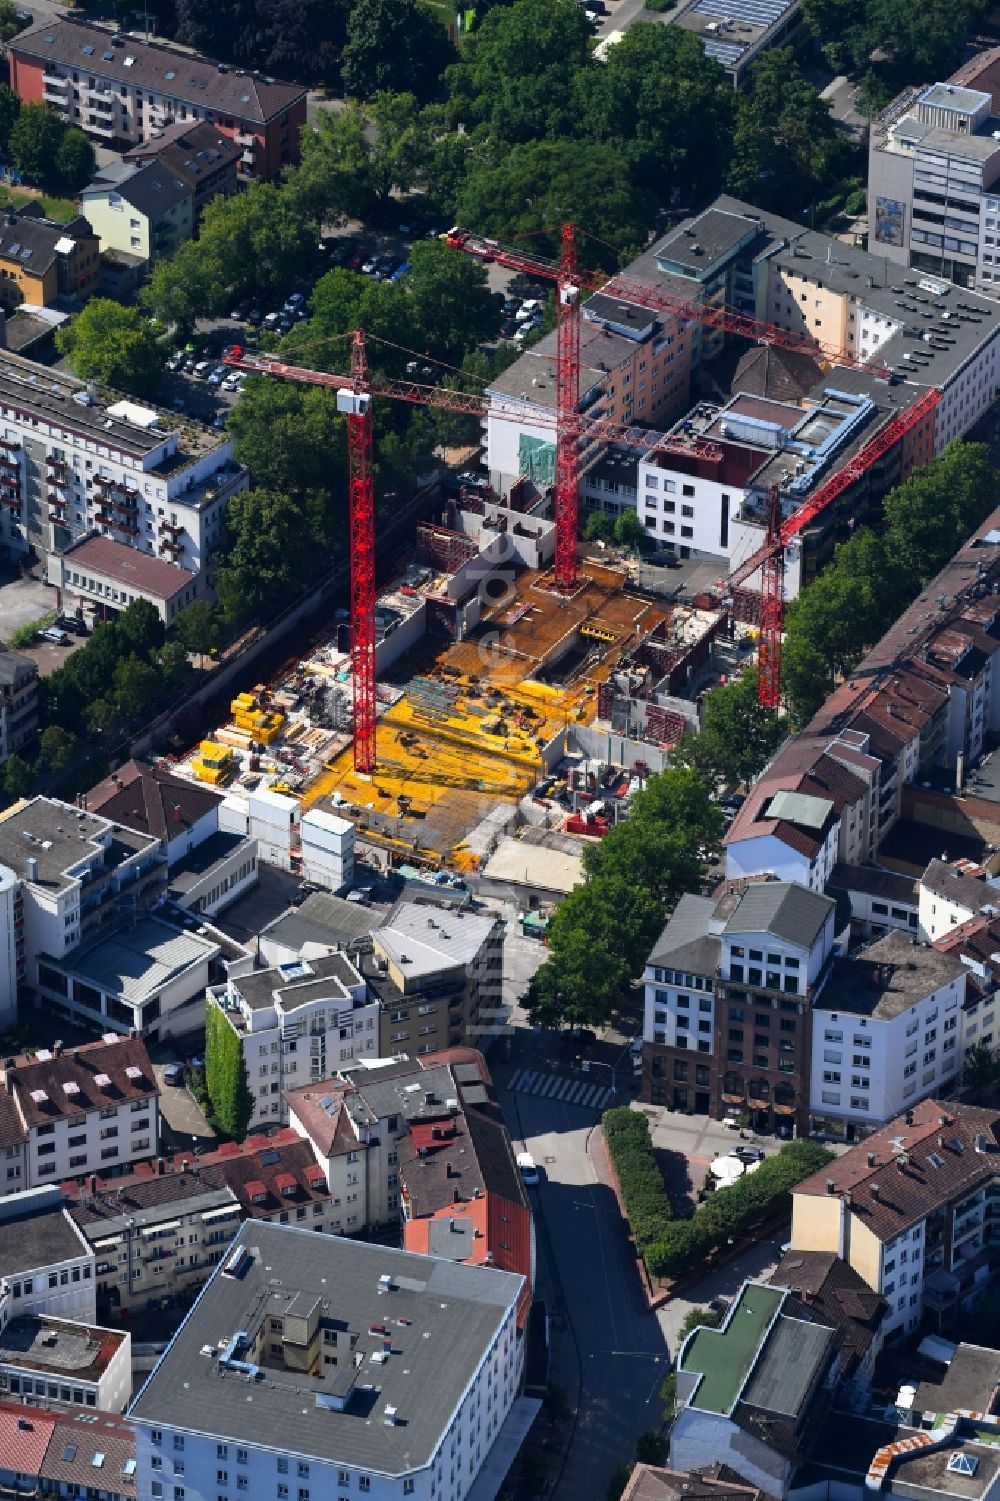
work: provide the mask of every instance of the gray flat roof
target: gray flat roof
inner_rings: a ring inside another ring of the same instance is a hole
[[[443,969],[451,969],[471,963],[497,924],[495,917],[433,907],[402,900],[393,909],[386,924],[373,932],[372,939],[408,978],[431,975]]]
[[[199,935],[175,928],[157,918],[147,917],[130,926],[125,926],[89,946],[72,952],[53,964],[63,972],[74,975],[103,990],[121,996],[129,1003],[141,1003],[154,995],[170,981],[198,962],[211,959],[218,951],[217,946]]]
[[[763,1352],[741,1396],[745,1404],[773,1413],[795,1418],[813,1392],[815,1381],[826,1360],[835,1337],[834,1329],[825,1325],[792,1318],[781,1314],[772,1327]]]
[[[232,984],[251,1010],[279,1007],[286,1012],[308,999],[315,999],[320,991],[343,1002],[348,999],[347,987],[358,983],[357,972],[346,956],[336,953],[330,955],[301,960],[232,978]]]
[[[738,247],[744,239],[760,230],[757,220],[746,217],[741,211],[742,206],[730,208],[710,207],[691,220],[675,229],[655,247],[655,256],[679,265],[692,272],[707,271],[716,259]]]
[[[170,1181],[177,1184],[181,1192],[173,1199],[164,1198],[144,1206],[135,1204],[131,1188],[129,1194],[130,1204],[119,1213],[93,1218],[80,1216],[81,1231],[92,1245],[102,1239],[124,1233],[131,1224],[140,1230],[175,1220],[180,1216],[205,1213],[217,1209],[231,1207],[238,1210],[240,1206],[237,1196],[226,1186],[213,1187],[204,1183],[198,1183],[188,1174],[170,1174]],[[105,1195],[105,1201],[113,1196],[113,1189]]]
[[[300,951],[306,943],[329,944],[344,944],[366,936],[385,921],[390,910],[389,904],[353,902],[326,892],[312,893],[299,908],[291,907],[261,930],[261,936]]]
[[[985,104],[991,105],[992,99],[991,94],[946,82],[937,82],[925,88],[917,103],[939,108],[945,108],[973,114]]]
[[[244,1224],[234,1244],[246,1247],[252,1258],[242,1277],[226,1277],[217,1269],[129,1410],[132,1420],[212,1436],[287,1455],[301,1455],[391,1475],[401,1475],[429,1463],[487,1349],[516,1305],[523,1278],[491,1268],[481,1268],[283,1226],[255,1222]],[[253,1384],[202,1353],[204,1346],[221,1347],[239,1330],[253,1335],[270,1315],[281,1317],[293,1298],[320,1299],[322,1323],[359,1336],[356,1354],[364,1352],[346,1408],[342,1413],[315,1404],[337,1381],[268,1365]],[[392,1349],[384,1365],[369,1358],[382,1348],[382,1337],[368,1338],[372,1323],[390,1328]],[[393,1291],[381,1294],[379,1278],[391,1276]],[[396,1407],[398,1423],[385,1422],[386,1406]]]
[[[891,1019],[940,988],[964,975],[966,968],[957,956],[941,952],[933,946],[917,942],[906,932],[894,930],[867,946],[855,957],[835,961],[832,975],[814,1002],[814,1009],[868,1016],[878,1019]]]
[[[61,1262],[85,1256],[89,1247],[61,1204],[31,1209],[20,1215],[5,1215],[0,1223],[0,1278],[27,1273]]]
[[[356,1085],[357,1095],[348,1099],[348,1112],[354,1116],[357,1112],[356,1099],[360,1098],[376,1120],[398,1115],[407,1121],[435,1118],[446,1114],[446,1101],[457,1098],[457,1089],[449,1068],[443,1064],[416,1072],[413,1062],[408,1062],[402,1067],[394,1063],[341,1070]]]
[[[0,862],[24,878],[27,858],[32,857],[38,862],[37,885],[62,889],[78,878],[65,875],[68,869],[92,860],[100,842],[97,836],[106,836],[114,826],[107,819],[78,810],[72,805],[44,797],[36,797],[23,807],[16,807],[0,817]]]
[[[191,850],[170,868],[168,879],[168,893],[172,896],[176,894],[182,895],[200,883],[205,876],[213,867],[225,861],[243,844],[249,849],[253,842],[242,835],[222,830],[218,830]]]

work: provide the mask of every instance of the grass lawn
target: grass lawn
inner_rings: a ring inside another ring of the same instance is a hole
[[[425,5],[442,23],[450,31],[455,24],[457,16],[465,11],[468,7],[459,0],[424,0]]]
[[[46,217],[57,222],[68,222],[77,212],[75,203],[70,199],[49,196],[31,191],[0,186],[0,207],[10,207],[18,209],[28,202],[35,200],[39,202]]]

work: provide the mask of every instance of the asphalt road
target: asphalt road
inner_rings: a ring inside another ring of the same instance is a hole
[[[509,1070],[495,1064],[504,1112],[516,1149],[530,1151],[543,1176],[539,1188],[529,1190],[535,1215],[538,1246],[538,1295],[546,1301],[554,1324],[551,1381],[572,1394],[580,1382],[581,1401],[567,1462],[561,1476],[550,1475],[557,1501],[603,1495],[615,1467],[633,1458],[635,1438],[644,1430],[658,1425],[662,1411],[658,1391],[669,1368],[666,1340],[655,1316],[648,1312],[614,1195],[599,1182],[587,1153],[587,1139],[599,1120],[596,1113],[539,1095],[512,1093],[502,1087]],[[511,1068],[538,1063],[535,1051],[546,1046],[539,1036],[520,1026],[514,1035]]]

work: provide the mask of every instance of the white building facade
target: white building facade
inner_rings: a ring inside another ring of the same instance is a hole
[[[378,1002],[370,996],[365,980],[345,956],[338,953],[229,979],[226,985],[208,989],[207,999],[238,1037],[246,1065],[248,1084],[256,1102],[250,1128],[288,1120],[285,1092],[322,1080],[353,1062],[378,1056]],[[205,1058],[211,1087],[211,1052]]]

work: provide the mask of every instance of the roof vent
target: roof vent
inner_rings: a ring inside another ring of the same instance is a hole
[[[387,1426],[395,1426],[397,1421],[397,1408],[391,1405],[387,1405],[384,1410],[384,1421]]]

